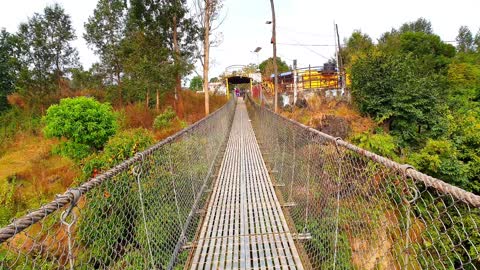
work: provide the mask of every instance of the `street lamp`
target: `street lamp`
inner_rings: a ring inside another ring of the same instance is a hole
[[[259,52],[262,48],[260,47],[258,47],[254,50],[250,52],[257,54],[256,55],[257,59],[257,63],[256,63],[258,66],[259,62],[258,64],[259,60]]]
[[[277,66],[276,45],[276,22],[274,5],[274,1],[270,0],[271,5],[272,17],[272,21],[267,21],[266,24],[272,24],[272,37],[271,42],[273,46],[273,57],[274,77],[274,110],[277,114],[278,112],[278,71]]]
[[[258,54],[261,49],[262,49],[261,47],[257,47],[253,52],[257,55],[257,66],[258,68],[259,66],[259,54]],[[260,87],[260,101],[262,108],[263,106],[263,94],[262,87]],[[259,70],[257,67],[257,73]]]

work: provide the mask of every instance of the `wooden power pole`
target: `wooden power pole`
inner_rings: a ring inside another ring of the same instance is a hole
[[[278,71],[277,62],[276,41],[276,21],[275,14],[274,1],[270,0],[271,5],[272,17],[272,38],[271,42],[273,46],[273,58],[274,78],[274,109],[277,114],[278,112]]]

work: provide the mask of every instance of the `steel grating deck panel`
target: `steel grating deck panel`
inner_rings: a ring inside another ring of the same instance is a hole
[[[204,222],[201,229],[191,265],[191,269],[303,269],[300,259],[270,179],[251,125],[246,109],[245,103],[239,98],[226,150],[209,204]]]

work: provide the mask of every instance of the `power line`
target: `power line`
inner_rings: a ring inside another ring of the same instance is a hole
[[[290,43],[277,43],[277,45],[295,46],[299,46],[312,47],[333,47],[336,45],[328,44],[306,44]]]
[[[305,46],[299,43],[295,43],[297,47],[298,46],[301,47],[319,56],[324,58],[324,59],[328,60],[330,59],[321,54],[315,51],[310,48],[308,47],[310,46]]]

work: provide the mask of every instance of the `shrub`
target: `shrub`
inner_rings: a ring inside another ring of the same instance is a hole
[[[135,191],[136,183],[132,181],[132,173],[130,170],[116,176],[114,180],[104,182],[101,187],[91,191],[88,196],[89,203],[83,211],[83,219],[79,221],[79,233],[84,245],[88,248],[88,252],[79,255],[81,261],[88,264],[88,269],[100,265],[105,268],[113,265],[112,269],[124,269],[127,265],[131,264],[128,269],[140,269],[145,268],[144,256],[131,246],[132,236],[144,226],[137,226],[139,221],[138,214],[138,195]],[[121,132],[110,139],[104,148],[103,152],[93,155],[87,160],[83,170],[86,178],[91,177],[94,171],[105,171],[150,146],[153,142],[153,135],[146,129],[134,129]],[[126,255],[121,259],[111,255],[116,254],[116,248],[126,245]]]
[[[87,157],[87,156],[91,154],[91,148],[87,145],[74,142],[66,141],[68,142],[63,142],[53,148],[52,153],[55,154],[71,158],[72,159],[77,161]]]
[[[115,134],[117,129],[117,123],[112,108],[109,104],[103,104],[97,101],[93,98],[81,97],[71,98],[62,99],[59,104],[53,105],[48,109],[44,120],[46,124],[44,132],[47,137],[51,137],[64,138],[68,139],[70,144],[62,145],[70,149],[58,150],[58,152],[67,155],[72,154],[71,150],[80,149],[85,152],[86,147],[97,150],[101,149],[111,136]],[[69,157],[77,158],[74,156]]]
[[[365,132],[355,136],[351,139],[352,143],[353,143],[360,147],[373,152],[377,154],[394,160],[398,160],[398,157],[395,151],[397,147],[396,141],[394,137],[388,134],[380,133],[375,134],[371,134],[367,132]]]
[[[154,128],[157,129],[167,128],[171,126],[172,122],[176,117],[176,114],[174,110],[170,107],[168,107],[164,112],[156,117],[154,121]]]
[[[121,132],[111,138],[105,146],[103,152],[92,156],[86,160],[83,170],[87,178],[91,177],[94,170],[103,171],[112,167],[141,151],[152,145],[154,141],[153,136],[148,130],[139,128],[140,129],[134,129]]]

